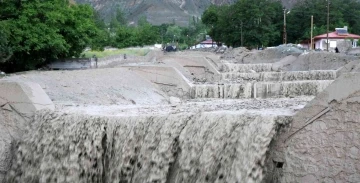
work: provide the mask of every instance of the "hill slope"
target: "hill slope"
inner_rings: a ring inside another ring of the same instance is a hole
[[[183,25],[187,25],[190,18],[195,17],[200,17],[202,13],[206,8],[212,4],[220,5],[232,3],[237,0],[74,0],[78,3],[82,3],[91,4],[107,21],[111,19],[112,16],[115,16],[116,9],[118,8],[122,9],[127,16],[128,22],[136,21],[139,16],[145,15],[150,23],[157,25],[164,23],[170,23],[175,21],[176,24]],[[291,7],[295,0],[282,0],[285,7]]]

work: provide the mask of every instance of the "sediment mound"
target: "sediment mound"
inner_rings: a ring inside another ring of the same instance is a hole
[[[347,55],[329,52],[312,52],[305,54],[301,55],[294,61],[290,64],[284,67],[284,70],[291,71],[297,71],[316,70],[335,70],[340,68],[341,67],[354,60],[356,60],[356,57]]]
[[[29,133],[19,142],[17,155],[13,162],[12,168],[8,173],[6,178],[7,182],[25,182],[29,183],[42,182],[131,182],[246,182],[258,182],[262,181],[267,152],[270,143],[280,126],[288,123],[290,118],[239,114],[232,112],[216,112],[192,114],[173,114],[166,116],[109,117],[96,117],[73,115],[61,115],[41,110],[34,118]]]
[[[283,45],[273,48],[269,48],[264,50],[256,51],[254,53],[244,57],[242,60],[242,63],[249,63],[253,64],[260,63],[273,63],[278,61],[285,57],[290,55],[295,56],[299,56],[299,55],[304,52],[296,47]]]
[[[219,58],[226,60],[242,60],[242,58],[248,54],[249,54],[250,50],[249,50],[244,47],[240,47],[238,48],[231,48],[226,50],[225,53]]]
[[[227,60],[232,60],[238,63],[249,64],[268,63],[272,63],[276,62],[285,57],[290,55],[297,56],[304,52],[303,51],[296,47],[292,45],[281,45],[281,46],[270,48],[268,48],[264,50],[256,50],[250,51],[243,47],[231,49],[222,56],[221,58]]]

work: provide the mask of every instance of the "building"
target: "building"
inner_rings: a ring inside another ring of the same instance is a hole
[[[197,45],[191,47],[191,49],[200,48],[209,48],[213,47],[216,48],[217,46],[216,41],[215,43],[212,39],[208,39],[204,41],[203,41],[198,44],[195,44]]]
[[[314,39],[313,48],[322,50],[326,50],[327,48],[327,43],[329,46],[329,50],[333,50],[337,47],[341,50],[345,47],[357,47],[357,42],[360,38],[360,36],[358,35],[348,33],[347,25],[343,28],[336,28],[334,32],[329,32],[328,37],[327,39],[327,34],[318,35],[313,38]],[[310,40],[306,40],[301,43],[301,47],[309,49],[310,47]]]

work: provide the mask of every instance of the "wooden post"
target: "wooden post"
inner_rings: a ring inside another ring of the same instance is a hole
[[[311,16],[311,41],[310,50],[313,50],[313,16]]]
[[[287,40],[286,25],[286,9],[284,9],[284,19],[283,34],[283,44],[287,44]]]

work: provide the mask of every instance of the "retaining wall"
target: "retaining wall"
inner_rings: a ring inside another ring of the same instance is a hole
[[[52,102],[46,94],[38,84],[29,82],[17,82],[2,80],[0,82],[0,182],[4,182],[4,176],[10,168],[13,157],[13,150],[15,149],[16,141],[20,140],[25,132],[26,132],[26,128],[30,123],[35,112],[40,110],[47,109],[53,110],[54,106]]]
[[[304,71],[282,72],[272,72],[250,73],[222,73],[222,75],[223,79],[228,80],[235,80],[233,81],[239,80],[243,80],[270,81],[285,81],[306,80],[332,80],[336,79],[336,70],[315,70],[313,71]]]
[[[123,66],[128,68],[141,76],[155,84],[168,94],[170,96],[174,96],[184,98],[189,98],[192,85],[189,80],[182,75],[178,70],[173,67],[151,66]]]
[[[360,73],[344,73],[313,100],[294,116],[293,121],[290,126],[287,126],[273,142],[269,157],[271,157],[269,161],[279,162],[283,165],[277,168],[275,163],[268,167],[267,180],[276,180],[276,182],[308,182],[317,183],[328,182],[332,183],[339,182],[360,182],[360,117],[359,113],[360,109]]]
[[[332,80],[313,80],[308,81],[301,81],[279,82],[249,82],[226,84],[209,84],[195,85],[192,87],[191,98],[231,98],[235,99],[244,98],[275,98],[286,97],[309,96],[315,96],[321,92],[329,85],[334,81]]]

